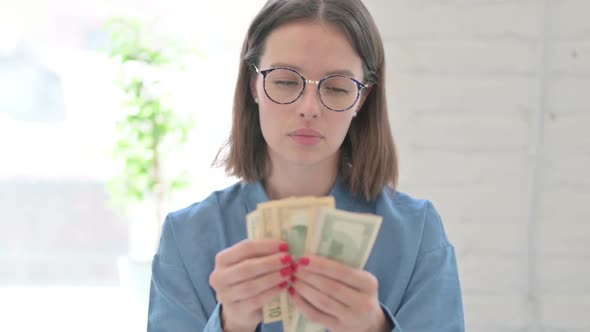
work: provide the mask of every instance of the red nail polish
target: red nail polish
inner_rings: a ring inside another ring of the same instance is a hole
[[[298,263],[305,266],[308,266],[310,262],[308,258],[307,257],[303,257],[299,259]]]
[[[293,260],[291,255],[288,254],[284,256],[281,259],[281,263],[284,264],[288,264],[292,263]]]
[[[289,245],[284,243],[279,245],[279,251],[284,252],[288,252],[289,250]]]
[[[296,276],[291,276],[290,281],[291,279],[291,283],[295,283],[297,280]]]
[[[293,269],[290,267],[285,267],[287,268],[283,268],[280,272],[281,276],[285,277],[286,276],[291,275],[293,273]]]
[[[295,289],[293,287],[289,287],[288,291],[291,296],[293,296],[295,293]]]
[[[281,285],[280,283],[278,287],[281,289],[283,289],[287,287],[288,283],[285,281],[281,283]]]
[[[292,268],[294,273],[297,272],[298,267],[299,266],[295,263],[291,265]]]

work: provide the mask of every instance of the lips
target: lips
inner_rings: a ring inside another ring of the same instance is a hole
[[[317,145],[324,139],[323,135],[319,132],[313,129],[309,128],[301,128],[296,130],[289,133],[288,136],[295,142],[301,146],[308,147],[312,147]]]
[[[301,128],[296,130],[289,133],[289,136],[297,136],[310,137],[314,137],[323,138],[323,135],[319,132],[313,129],[309,128]]]

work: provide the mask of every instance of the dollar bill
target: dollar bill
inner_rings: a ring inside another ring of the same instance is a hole
[[[335,206],[335,201],[333,197],[323,197],[321,198],[293,198],[277,202],[273,206],[278,223],[276,229],[279,230],[278,238],[288,243],[290,249],[290,253],[295,260],[306,254],[307,248],[306,244],[310,234],[308,230],[312,228],[319,214],[321,208],[329,208],[333,209]]]
[[[257,239],[258,237],[258,227],[260,219],[260,215],[259,211],[255,210],[247,215],[246,217],[247,225],[247,233],[248,239]]]
[[[333,197],[324,197],[320,198],[308,197],[283,200],[273,205],[278,222],[279,238],[289,244],[291,255],[295,261],[306,254],[306,244],[309,237],[309,229],[315,222],[319,213],[320,208],[335,208],[335,201]],[[295,311],[295,307],[287,293],[284,292],[280,295],[283,326],[284,331],[289,332],[293,316]]]
[[[280,239],[289,244],[290,248],[290,253],[295,260],[304,255],[306,251],[306,243],[308,236],[307,228],[317,217],[320,207],[329,207],[334,208],[335,202],[333,197],[325,197],[319,198],[308,196],[310,197],[291,198],[283,199],[259,204],[257,210],[259,215],[258,232],[261,238],[273,238]],[[291,325],[291,318],[293,317],[294,307],[286,293],[282,293],[263,307],[263,323],[270,323],[282,320],[286,331]]]
[[[257,231],[257,239],[264,238],[277,238],[279,231],[277,227],[276,209],[274,207],[276,203],[271,202],[269,203],[260,204],[257,209],[259,216]],[[263,323],[271,323],[283,320],[281,304],[281,296],[279,295],[263,306]]]
[[[313,233],[309,241],[308,247],[313,254],[328,258],[354,268],[363,268],[371,252],[382,222],[382,217],[375,215],[354,213],[332,209],[320,208],[318,219],[315,224]],[[324,332],[325,328],[314,322],[308,321],[300,312],[295,311],[291,324],[289,328],[289,332]]]

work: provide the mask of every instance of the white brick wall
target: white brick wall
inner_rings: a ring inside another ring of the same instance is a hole
[[[432,199],[443,216],[449,236],[457,249],[464,294],[467,331],[590,331],[590,129],[590,1],[586,0],[365,0],[381,29],[387,53],[389,102],[392,124],[401,155],[401,189],[414,195]],[[544,121],[538,159],[533,154],[537,132],[539,101],[543,101]],[[532,173],[537,160],[537,181],[531,194]],[[545,65],[539,66],[545,49]],[[544,17],[544,5],[548,3],[548,14]],[[533,220],[529,226],[531,200]]]

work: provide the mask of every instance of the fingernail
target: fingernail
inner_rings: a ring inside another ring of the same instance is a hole
[[[281,285],[280,283],[278,287],[281,289],[282,289],[286,288],[288,284],[287,281],[282,282]]]
[[[289,250],[289,245],[284,243],[279,245],[279,251],[284,252],[288,252]]]
[[[283,268],[280,272],[281,276],[285,277],[286,276],[290,275],[294,272],[293,271],[292,267],[285,267],[287,268]]]
[[[297,280],[296,276],[291,276],[290,281],[291,279],[291,283],[295,283]]]
[[[297,272],[298,266],[296,263],[292,264],[291,266],[293,270],[293,272]]]
[[[295,289],[293,287],[289,287],[288,291],[291,296],[293,296],[295,293]]]
[[[292,263],[293,260],[291,255],[287,254],[288,255],[283,256],[280,261],[281,261],[282,264],[288,264]]]
[[[299,259],[298,263],[305,266],[308,266],[310,262],[308,257],[303,257]]]

